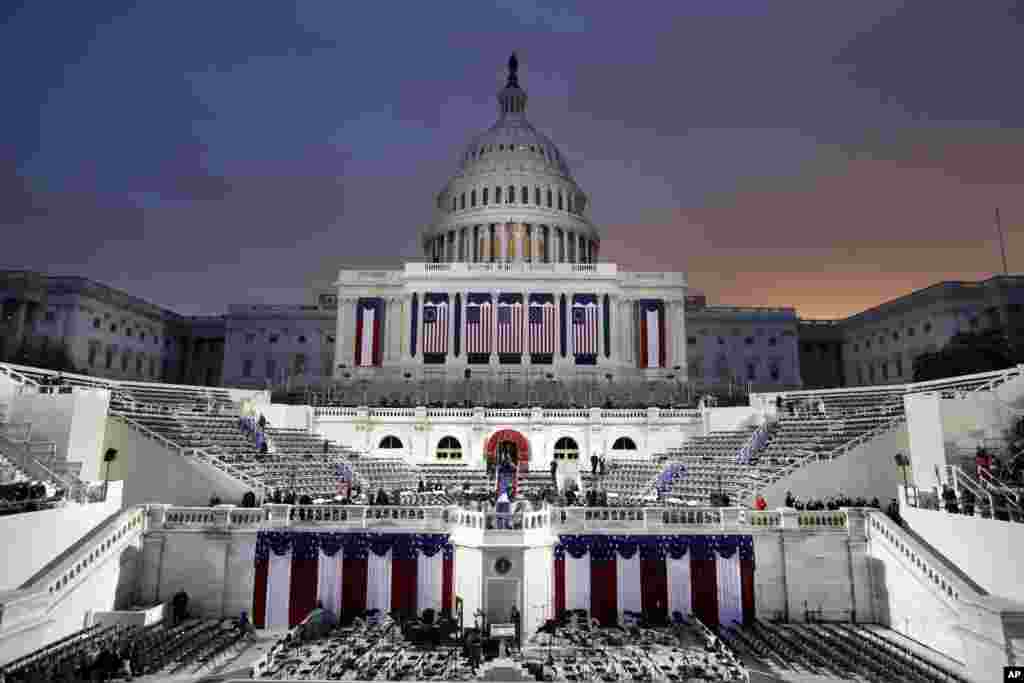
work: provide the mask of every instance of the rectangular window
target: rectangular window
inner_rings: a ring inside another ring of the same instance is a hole
[[[529,200],[529,189],[524,185],[521,189],[521,203],[527,204]]]
[[[466,207],[466,194],[462,192],[460,199],[460,209],[465,209]]]
[[[47,311],[44,316],[44,320],[47,322],[54,322],[56,318],[55,312],[51,311]]]
[[[105,369],[111,369],[113,362],[113,350],[107,350],[105,356]]]
[[[149,372],[151,377],[156,378],[156,360],[151,357],[149,365]]]
[[[98,317],[93,320],[93,328],[96,329],[100,329],[101,325],[101,321]]]
[[[266,362],[266,368],[265,366],[266,374],[266,378],[273,380],[275,378],[276,370],[276,362],[272,359],[268,359]]]
[[[243,377],[251,377],[253,369],[253,362],[250,358],[243,361]]]
[[[562,210],[564,209],[563,196],[561,192],[559,192],[558,197],[558,210]]]
[[[275,334],[271,334],[269,337],[269,342],[270,344],[274,344],[278,343],[279,339],[279,335]]]
[[[553,204],[553,194],[552,192],[549,188],[547,191],[547,206],[548,208],[552,208]]]
[[[496,187],[495,190],[495,200],[494,200],[496,204],[500,204],[502,200],[502,191],[501,187]]]
[[[88,359],[88,363],[91,367],[95,365],[96,357],[98,350],[98,346],[94,344],[89,346]]]
[[[541,191],[539,187],[536,187],[534,195],[535,200],[534,203],[535,205],[540,206],[542,202],[541,201]]]
[[[306,370],[306,356],[303,354],[297,354],[294,359],[294,375],[301,375],[305,374]]]
[[[487,206],[489,199],[488,194],[489,196],[489,188],[483,188],[482,193],[482,205]]]
[[[696,337],[687,337],[687,344],[692,345],[696,345],[697,341]]]
[[[256,334],[254,333],[246,333],[245,336],[245,343],[248,344],[252,344],[254,343],[256,338]]]
[[[475,207],[476,205],[476,192],[477,191],[473,190],[470,193],[470,203],[471,207]]]
[[[136,359],[136,374],[141,375],[143,372],[144,360],[141,356]]]

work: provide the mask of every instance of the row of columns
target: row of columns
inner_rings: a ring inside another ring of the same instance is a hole
[[[427,245],[426,256],[434,262],[488,262],[493,261],[523,263],[592,263],[596,261],[598,252],[598,243],[580,232],[550,225],[511,223],[499,223],[457,227],[450,229],[430,240]]]
[[[417,292],[417,346],[415,355],[411,354],[410,342],[411,324],[411,294],[384,297],[384,320],[382,326],[382,360],[385,365],[399,363],[404,357],[421,362],[423,357],[423,309],[425,305],[425,292]],[[610,296],[611,360],[636,366],[640,358],[638,322],[635,318],[635,307],[640,299],[614,294]],[[685,364],[686,338],[682,301],[665,300],[666,351],[666,369]],[[339,298],[336,334],[337,351],[335,363],[353,366],[355,354],[356,297]],[[466,351],[465,323],[466,319],[467,297],[464,291],[460,298],[461,311],[459,317],[461,323],[459,357],[465,357]],[[598,305],[599,356],[605,358],[603,294]],[[455,315],[448,315],[448,355],[454,357]],[[523,332],[525,363],[529,363],[528,330],[528,315],[523,315]],[[497,316],[493,315],[492,322],[491,344],[496,364],[496,336]],[[567,329],[567,356],[572,357],[573,345],[571,329]],[[492,305],[496,305],[498,294],[510,293],[508,289],[491,289]],[[561,331],[556,341],[555,357],[561,357]],[[521,290],[523,305],[528,307],[529,291]],[[454,306],[454,292],[449,300],[449,306]],[[567,326],[569,321],[561,321],[560,325]]]

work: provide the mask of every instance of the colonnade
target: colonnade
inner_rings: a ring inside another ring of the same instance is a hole
[[[598,255],[599,242],[582,232],[557,226],[517,223],[495,223],[451,228],[432,238],[425,245],[426,256],[433,262],[471,262],[558,263],[595,263]]]
[[[608,364],[637,367],[641,354],[637,305],[641,297],[609,292],[609,314],[610,344],[606,349],[604,333],[604,294],[598,294],[599,336],[598,367]],[[423,288],[416,291],[417,344],[414,355],[411,345],[412,291],[384,297],[384,318],[381,330],[383,351],[382,362],[385,366],[409,362],[422,363],[425,295],[432,290]],[[665,370],[684,365],[686,356],[686,339],[683,300],[665,298]],[[336,339],[338,364],[353,365],[355,349],[355,329],[357,297],[340,296]],[[467,292],[463,291],[459,298],[461,310],[458,315],[448,315],[448,342],[447,362],[466,363],[466,324]],[[566,354],[563,358],[559,347],[554,355],[556,364],[574,363],[570,310],[574,292],[555,292],[547,289],[546,294],[553,294],[557,305],[563,293],[567,301],[566,319],[560,320],[559,345],[563,330],[566,338]],[[490,292],[492,304],[496,304],[499,294],[519,293],[524,305],[528,305],[530,290],[517,290],[511,287],[495,288],[482,286],[471,288],[474,293]],[[528,316],[523,315],[523,365],[531,364],[528,342]],[[497,327],[497,315],[491,317],[493,327],[491,331],[491,365],[498,366],[495,342]],[[455,351],[456,316],[460,322],[458,355]],[[455,306],[455,292],[449,292],[449,306]],[[582,290],[578,293],[594,294],[596,292]]]

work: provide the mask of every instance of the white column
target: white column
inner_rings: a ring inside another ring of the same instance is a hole
[[[635,322],[633,313],[634,303],[633,299],[627,299],[624,303],[626,307],[626,323],[624,326],[624,332],[626,335],[627,361],[635,367],[636,363],[635,335],[634,324]]]
[[[673,366],[679,366],[684,369],[687,364],[687,336],[686,331],[684,306],[683,302],[678,300],[674,302],[673,330],[675,330],[675,344],[676,354]]]
[[[490,367],[495,370],[498,366],[497,353],[497,310],[498,296],[499,292],[496,290],[491,290],[491,297],[492,310],[491,321],[491,347],[492,351],[490,355]]]
[[[402,300],[400,297],[392,297],[389,301],[389,318],[390,322],[389,327],[389,337],[390,359],[394,362],[398,362],[401,358],[401,351],[400,347],[401,331],[402,322],[401,313],[402,308],[401,304]]]
[[[448,345],[446,355],[447,359],[451,359],[453,357],[454,349],[454,333],[455,327],[454,300],[455,294],[449,291],[448,324]]]
[[[417,290],[417,300],[416,323],[416,348],[413,357],[415,361],[422,361],[423,337],[422,333],[423,325],[422,320],[424,309],[424,292]]]
[[[338,366],[342,364],[349,365],[349,361],[345,356],[345,351],[346,339],[350,334],[349,310],[346,303],[349,299],[343,298],[339,294],[337,307],[336,331],[335,338],[334,361],[335,366],[332,370],[331,374],[334,378],[340,376],[340,372]]]
[[[403,294],[399,299],[399,310],[395,313],[399,322],[398,351],[396,355],[396,359],[401,360],[408,349],[409,321],[408,311],[410,310],[410,298],[409,294]]]
[[[529,345],[529,313],[528,300],[529,292],[525,290],[521,292],[523,307],[523,315],[522,320],[523,328],[522,332],[524,365],[530,364]]]
[[[619,328],[619,320],[618,309],[619,297],[613,294],[610,298],[609,312],[610,320],[610,335],[611,349],[610,362],[618,362],[621,351],[618,338]]]

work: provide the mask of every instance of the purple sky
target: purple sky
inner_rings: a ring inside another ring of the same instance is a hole
[[[229,1],[65,2],[34,0],[21,9],[0,8],[0,59],[5,66],[0,149],[0,266],[90,277],[187,314],[223,312],[229,303],[305,303],[311,286],[327,286],[342,265],[392,265],[419,256],[417,233],[431,219],[432,203],[471,136],[493,123],[507,55],[516,50],[531,121],[559,145],[591,200],[591,217],[603,230],[602,257],[632,269],[688,271],[691,284],[717,303],[797,307],[804,317],[843,316],[940,280],[984,278],[1001,268],[992,212],[1001,207],[1011,272],[1023,270],[1024,220],[1024,2],[1005,0],[822,1],[706,0],[641,4],[597,0],[564,4],[514,0],[433,3]]]

